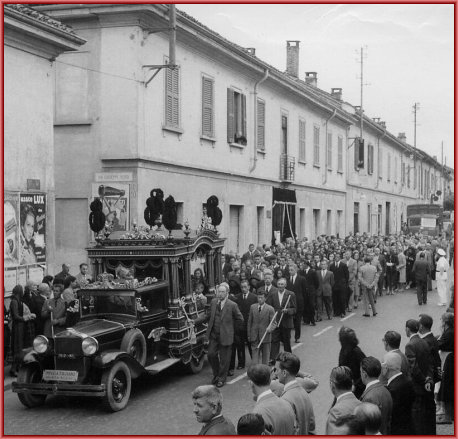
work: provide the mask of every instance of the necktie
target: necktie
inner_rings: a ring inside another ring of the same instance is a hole
[[[258,308],[259,313],[260,313],[262,308],[260,305]]]
[[[223,308],[221,300],[219,303],[220,312],[221,310],[222,312],[222,306]]]
[[[326,277],[325,276],[325,270],[322,270],[322,278]]]
[[[244,294],[243,297],[244,300],[248,299],[247,298],[247,294]]]

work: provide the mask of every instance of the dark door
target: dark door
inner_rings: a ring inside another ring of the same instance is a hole
[[[389,235],[390,233],[390,202],[386,202],[386,228],[385,235]]]

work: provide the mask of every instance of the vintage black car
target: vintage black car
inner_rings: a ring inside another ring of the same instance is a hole
[[[90,289],[82,289],[77,293],[80,306],[80,320],[75,326],[57,334],[50,340],[42,335],[36,337],[33,344],[33,350],[26,354],[18,375],[17,383],[13,383],[13,391],[18,393],[20,401],[28,408],[43,404],[48,394],[59,395],[81,395],[102,397],[104,404],[109,410],[116,411],[123,409],[127,405],[131,390],[131,379],[146,373],[155,374],[183,359],[169,356],[169,342],[165,336],[169,328],[168,305],[168,281],[158,281],[154,283],[147,278],[139,287],[131,289],[123,285],[109,284],[95,285]],[[186,342],[192,354],[188,364],[192,372],[197,373],[202,369],[204,353],[203,344],[197,342],[196,329],[190,325]],[[180,304],[190,319],[198,313],[197,306],[191,301],[188,305],[184,299]],[[192,335],[195,339],[190,341]]]

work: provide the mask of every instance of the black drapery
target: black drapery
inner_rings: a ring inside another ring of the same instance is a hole
[[[273,191],[272,225],[272,243],[275,244],[275,231],[280,231],[280,238],[283,243],[289,237],[295,237],[295,213],[296,195],[295,191],[281,188],[275,188],[274,186]]]

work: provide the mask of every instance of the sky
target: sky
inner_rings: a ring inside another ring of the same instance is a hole
[[[299,77],[304,80],[305,72],[314,71],[318,73],[318,87],[328,92],[335,87],[343,88],[343,99],[354,105],[360,105],[360,52],[364,48],[363,77],[363,106],[366,116],[377,117],[386,122],[388,131],[397,136],[401,132],[405,133],[409,144],[414,145],[414,104],[419,103],[417,114],[416,146],[441,160],[441,142],[447,164],[453,167],[454,151],[454,5],[434,4],[186,4],[178,4],[177,8],[186,12],[208,27],[240,46],[256,48],[256,56],[282,71],[286,70],[286,40],[300,40]]]

